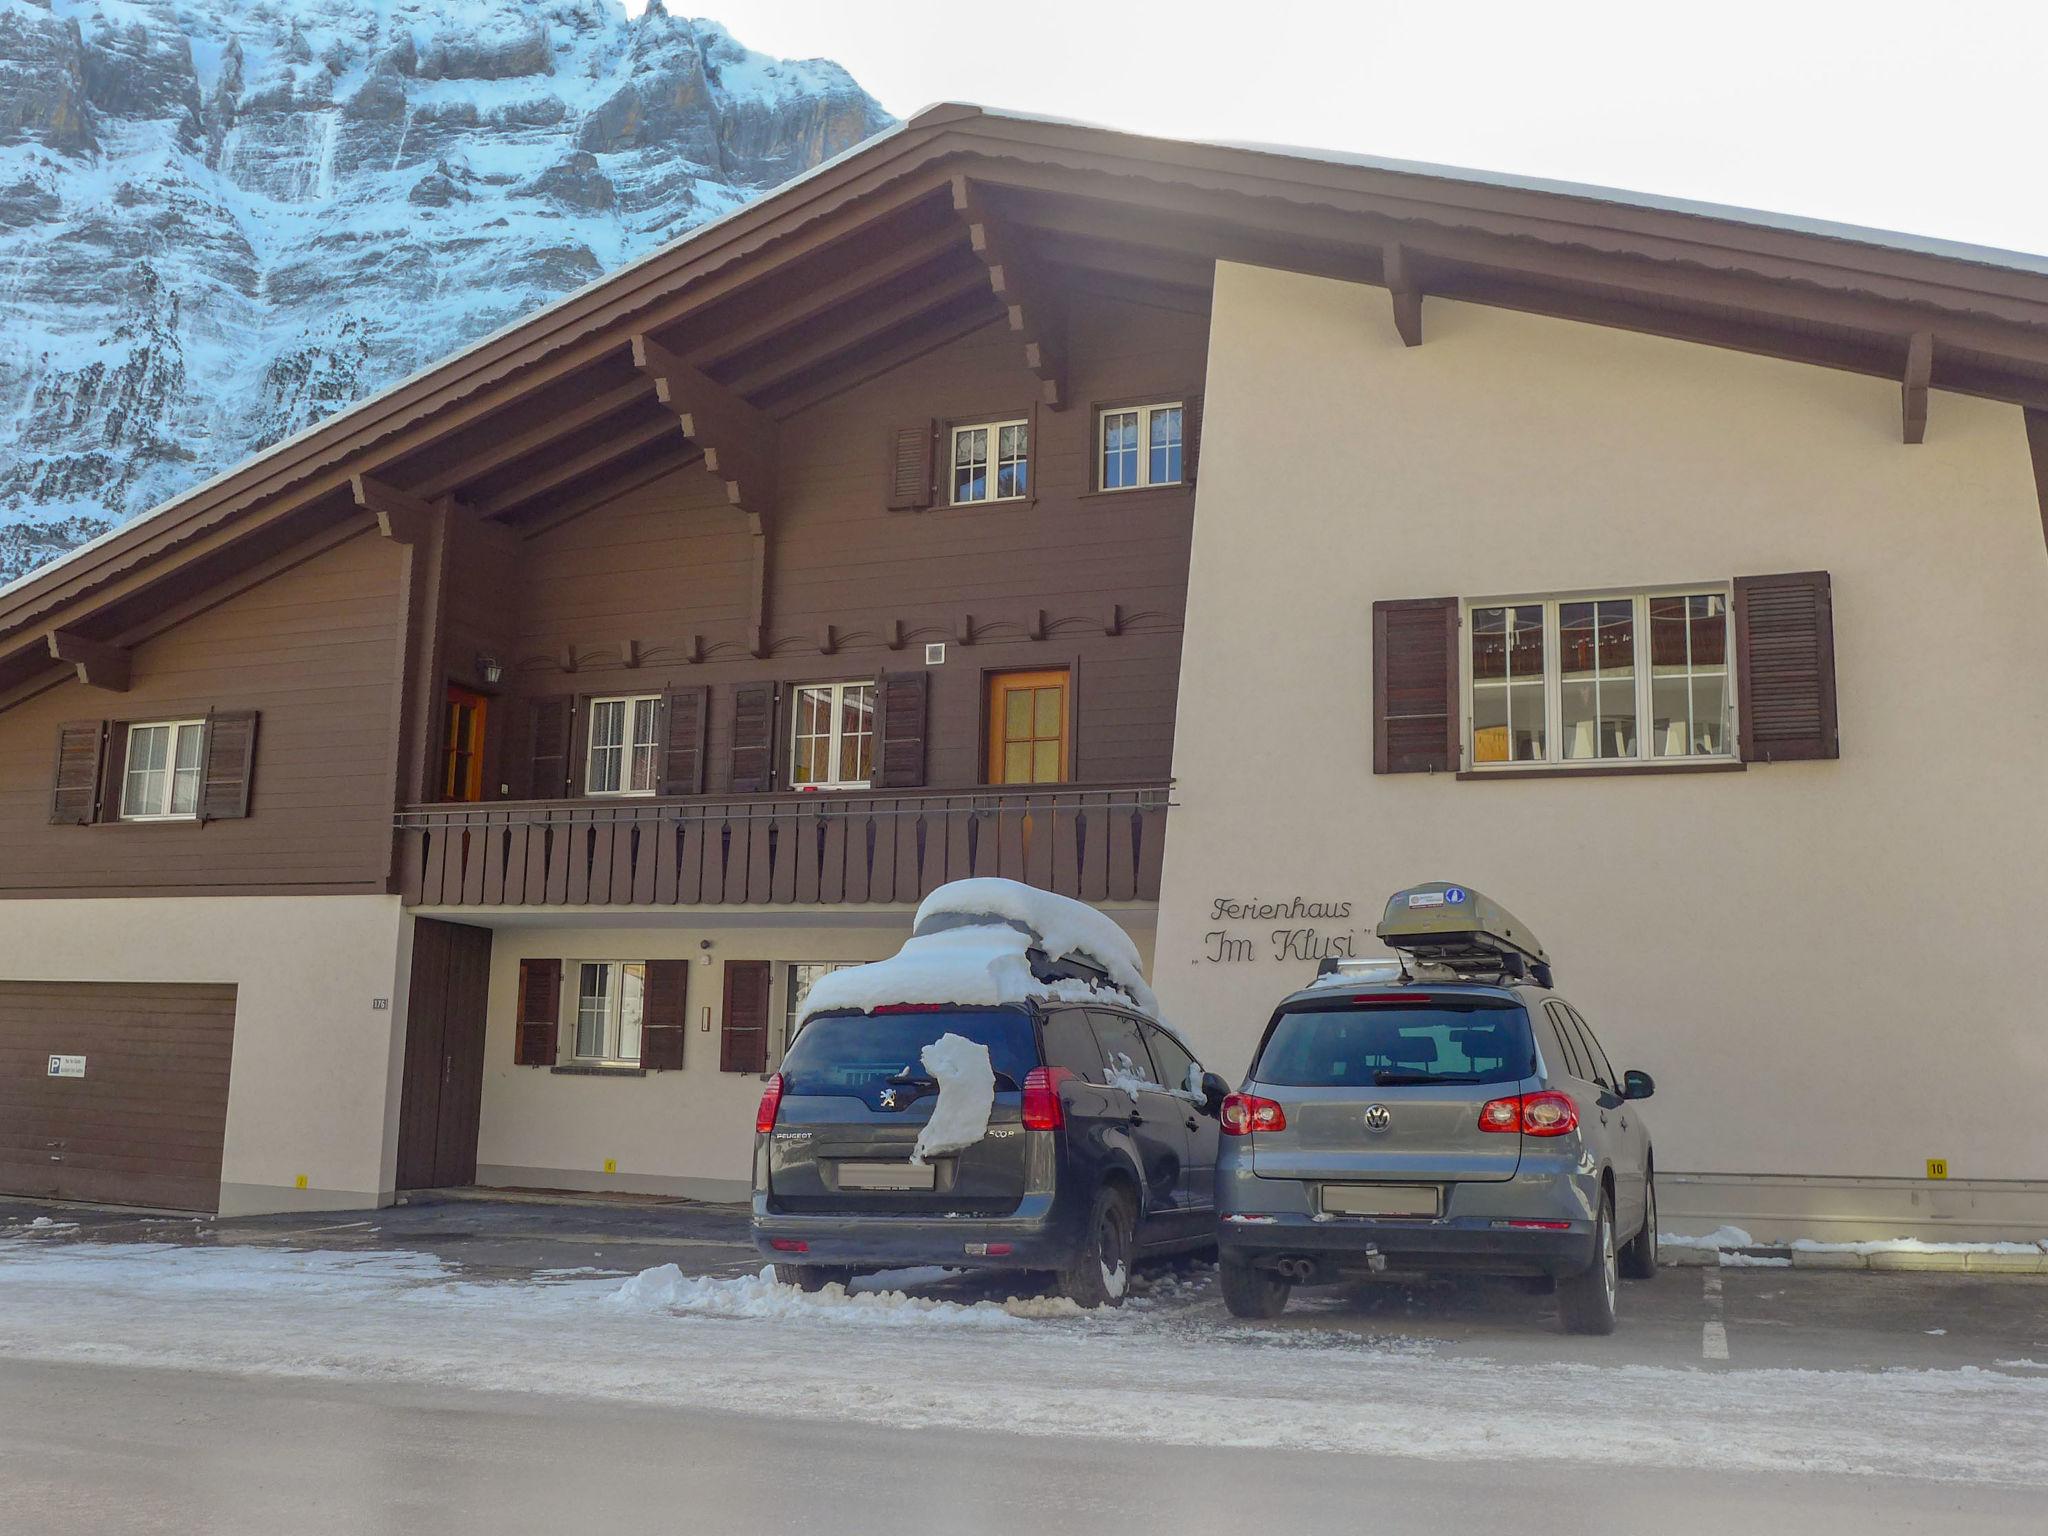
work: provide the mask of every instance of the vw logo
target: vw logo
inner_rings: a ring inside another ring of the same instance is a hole
[[[1386,1132],[1391,1126],[1391,1113],[1385,1104],[1376,1104],[1369,1105],[1364,1112],[1363,1121],[1367,1130],[1376,1133]]]

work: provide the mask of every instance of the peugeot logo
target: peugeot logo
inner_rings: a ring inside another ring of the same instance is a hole
[[[1382,1133],[1391,1128],[1391,1111],[1383,1104],[1376,1103],[1367,1107],[1362,1118],[1367,1130],[1376,1133]]]
[[[897,1108],[897,1091],[893,1088],[887,1088],[882,1091],[879,1097],[880,1108],[887,1110],[893,1110]]]

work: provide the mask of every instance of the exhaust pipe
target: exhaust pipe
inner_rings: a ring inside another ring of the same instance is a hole
[[[1293,1282],[1306,1282],[1315,1271],[1316,1266],[1314,1260],[1298,1257],[1284,1257],[1275,1261],[1272,1267],[1281,1276]]]

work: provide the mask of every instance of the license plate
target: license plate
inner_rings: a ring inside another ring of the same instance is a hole
[[[1390,1217],[1435,1217],[1440,1213],[1441,1190],[1435,1186],[1407,1185],[1347,1185],[1325,1184],[1321,1193],[1323,1211],[1333,1214]]]
[[[838,1173],[839,1188],[846,1189],[888,1190],[927,1190],[935,1188],[936,1168],[931,1164],[915,1165],[908,1162],[840,1162]]]

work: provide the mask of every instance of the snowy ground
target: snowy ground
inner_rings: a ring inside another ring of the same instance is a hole
[[[577,1269],[482,1281],[427,1253],[80,1242],[56,1227],[0,1236],[0,1365],[40,1362],[479,1391],[918,1430],[942,1427],[1186,1446],[1267,1448],[1472,1462],[1865,1475],[2048,1490],[2048,1350],[1963,1368],[1824,1370],[1638,1364],[1610,1351],[1544,1359],[1451,1349],[1394,1315],[1384,1327],[1246,1326],[1227,1319],[1205,1270],[1154,1277],[1121,1313],[1083,1314],[1061,1300],[951,1300],[931,1293],[932,1273],[896,1275],[911,1296],[864,1281],[855,1293],[805,1297],[755,1276],[695,1277],[664,1267],[628,1277]],[[1700,1280],[1672,1271],[1655,1283],[1666,1305],[1699,1296]],[[2018,1293],[2030,1305],[2048,1302],[2048,1287]]]

